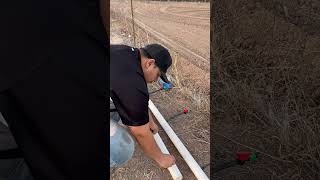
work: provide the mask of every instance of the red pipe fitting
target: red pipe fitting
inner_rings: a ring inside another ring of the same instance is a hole
[[[237,152],[236,157],[237,155],[236,159],[240,161],[248,161],[250,158],[250,153],[248,152]]]

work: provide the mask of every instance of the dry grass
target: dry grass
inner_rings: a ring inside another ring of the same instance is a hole
[[[290,19],[281,18],[280,15],[265,7],[263,3],[255,2],[248,0],[225,4],[216,4],[218,13],[214,16],[217,21],[214,37],[216,46],[213,50],[215,54],[212,68],[213,93],[212,100],[215,138],[218,142],[214,144],[216,150],[229,149],[231,153],[235,150],[246,149],[260,153],[257,164],[248,167],[255,169],[252,173],[247,168],[246,175],[259,172],[261,174],[251,178],[263,177],[267,179],[320,179],[320,138],[319,134],[320,126],[319,116],[320,112],[320,68],[319,64],[320,36],[316,35],[310,36],[311,26],[293,25]],[[294,13],[289,1],[277,1],[280,5],[289,9],[289,15]],[[216,176],[225,177],[232,178],[224,174]],[[232,144],[229,148],[226,144]]]

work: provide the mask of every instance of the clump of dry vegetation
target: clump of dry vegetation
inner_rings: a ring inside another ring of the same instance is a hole
[[[245,150],[261,152],[257,162],[239,169],[230,169],[215,175],[216,178],[231,179],[238,177],[249,179],[320,179],[320,173],[320,83],[320,10],[320,3],[313,1],[300,1],[278,0],[274,1],[234,0],[230,2],[213,1],[212,24],[214,28],[212,35],[212,67],[211,72],[212,90],[212,110],[211,118],[213,122],[212,141],[213,161],[217,163],[223,161],[237,150]]]

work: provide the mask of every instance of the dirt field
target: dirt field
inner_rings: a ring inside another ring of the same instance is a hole
[[[218,180],[235,180],[239,179],[254,180],[260,179],[265,180],[273,179],[290,180],[313,180],[320,179],[320,138],[319,134],[320,128],[319,114],[320,100],[320,30],[320,2],[313,0],[303,0],[299,1],[283,0],[266,1],[260,0],[233,0],[231,1],[212,1],[212,23],[214,24],[212,44],[213,52],[211,71],[212,89],[212,117],[213,121],[212,137],[212,156],[213,163],[212,178]],[[235,151],[247,151],[259,153],[257,161],[241,166],[226,169],[217,173],[213,173],[215,166],[225,161],[234,158]]]
[[[136,43],[136,47],[141,47],[150,43],[161,43],[169,49],[174,61],[169,73],[169,77],[175,87],[169,91],[161,91],[150,95],[151,99],[165,118],[168,119],[186,107],[192,111],[189,114],[180,116],[169,122],[170,125],[188,149],[200,166],[204,166],[205,173],[209,176],[210,172],[209,162],[210,158],[209,114],[210,110],[209,103],[210,92],[209,51],[210,32],[209,25],[209,3],[192,3],[158,2],[134,1],[134,12]],[[136,151],[134,156],[126,165],[111,170],[111,179],[126,179],[130,180],[137,179],[141,180],[148,179],[171,179],[169,172],[164,169],[160,169],[156,164],[146,157],[143,154],[137,145]],[[122,44],[133,45],[130,5],[127,1],[111,1],[110,6],[111,13],[110,30],[112,44]],[[177,165],[185,179],[190,180],[196,179],[189,168],[164,132],[160,131],[160,135],[171,153],[177,158]],[[157,84],[149,85],[150,91],[157,89]]]
[[[209,3],[178,3],[174,2],[138,1],[134,1],[133,5],[134,11],[134,18],[138,26],[139,26],[146,30],[150,34],[161,40],[162,42],[171,47],[182,55],[186,57],[195,64],[208,71],[209,70],[210,38],[210,24]],[[126,1],[111,1],[111,10],[115,9],[111,12],[116,15],[129,18],[131,17],[130,4]]]

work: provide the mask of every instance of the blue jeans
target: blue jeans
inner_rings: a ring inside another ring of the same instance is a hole
[[[121,120],[118,114],[119,113],[113,112],[115,113],[110,113],[110,168],[119,166],[127,162],[133,156],[134,150],[134,143],[133,139],[127,130],[123,127],[118,124]]]

